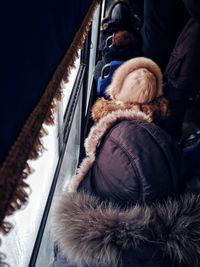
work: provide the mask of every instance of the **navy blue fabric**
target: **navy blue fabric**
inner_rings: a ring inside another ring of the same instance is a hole
[[[5,1],[0,10],[1,26],[0,33],[1,39],[0,46],[1,86],[0,124],[1,125],[0,136],[0,164],[1,164],[15,140],[25,122],[41,97],[56,68],[60,62],[71,43],[75,34],[80,27],[84,17],[92,1],[88,0],[83,1],[79,0],[68,1],[62,0],[45,0],[23,1]]]
[[[108,77],[104,78],[104,79],[101,77],[99,77],[97,85],[97,95],[98,97],[102,97],[105,96],[105,91],[108,85],[111,83],[113,74],[116,69],[122,64],[123,64],[123,61],[112,61],[110,64],[109,69],[109,73]]]
[[[132,248],[131,246],[128,250],[123,250],[121,256],[121,261],[119,267],[128,267],[132,266],[139,267],[186,267],[184,263],[180,264],[176,261],[172,262],[169,258],[169,257],[165,256],[163,252],[160,247],[160,244],[156,245],[152,245],[148,245],[150,246],[145,245],[141,247],[137,248]]]
[[[194,176],[199,173],[200,169],[200,135],[197,136],[199,137],[194,138],[194,140],[188,141],[185,145],[183,149],[183,153],[186,169],[186,176],[189,177],[188,179],[193,177]],[[200,128],[196,131],[200,132]]]

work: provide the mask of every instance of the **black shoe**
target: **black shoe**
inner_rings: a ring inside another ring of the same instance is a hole
[[[197,129],[187,137],[181,141],[181,147],[184,148],[188,147],[192,147],[196,145],[200,142],[200,128]]]

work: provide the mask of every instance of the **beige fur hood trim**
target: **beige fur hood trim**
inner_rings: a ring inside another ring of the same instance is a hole
[[[101,118],[114,111],[121,110],[125,110],[140,111],[145,113],[149,118],[152,121],[156,119],[161,119],[164,117],[168,116],[169,112],[168,107],[168,103],[167,99],[163,96],[161,96],[150,103],[144,104],[137,104],[127,103],[123,104],[121,103],[117,103],[113,101],[107,100],[105,98],[101,98],[97,99],[92,108],[91,116],[94,122],[98,122]]]
[[[146,69],[154,75],[156,79],[156,83],[157,87],[156,97],[162,96],[163,92],[163,76],[161,71],[157,64],[150,59],[143,57],[136,57],[123,63],[114,73],[111,84],[107,87],[106,94],[110,96],[114,100],[115,100],[115,96],[119,94],[122,87],[124,81],[127,76],[132,72],[139,69]]]

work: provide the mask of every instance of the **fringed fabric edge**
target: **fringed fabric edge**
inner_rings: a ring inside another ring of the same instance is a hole
[[[5,220],[5,217],[11,215],[16,211],[24,206],[28,200],[28,190],[29,186],[25,180],[33,171],[27,162],[30,159],[37,159],[44,149],[42,143],[41,138],[47,134],[42,124],[51,125],[54,123],[54,115],[57,103],[61,98],[62,94],[62,81],[67,82],[71,70],[74,66],[75,61],[78,56],[78,50],[81,49],[86,38],[92,19],[95,10],[97,6],[101,1],[99,0],[94,0],[91,5],[88,12],[79,30],[76,34],[70,47],[55,72],[38,104],[29,117],[22,129],[17,139],[11,148],[0,170],[0,193],[1,191],[0,200],[1,204],[0,209],[0,232],[6,234],[11,230],[12,226],[10,223]],[[3,264],[0,258],[0,266]]]

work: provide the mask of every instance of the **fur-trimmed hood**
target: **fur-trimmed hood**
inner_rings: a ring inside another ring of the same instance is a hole
[[[113,75],[111,84],[106,88],[106,94],[111,97],[112,100],[117,101],[121,101],[124,103],[129,103],[127,102],[144,104],[150,102],[156,98],[161,96],[163,93],[163,78],[162,73],[159,67],[155,62],[148,58],[142,57],[137,57],[129,60],[124,63],[117,69]]]
[[[81,183],[85,178],[92,167],[96,159],[97,148],[105,134],[112,128],[116,128],[124,123],[131,123],[134,121],[149,125],[149,129],[156,126],[150,123],[151,118],[143,112],[127,109],[123,110],[115,110],[102,117],[91,129],[88,137],[85,142],[86,156],[77,171],[76,175],[72,177],[66,191],[57,202],[54,208],[54,214],[53,233],[65,256],[72,262],[78,266],[82,266],[86,265],[98,267],[106,266],[112,267],[117,266],[122,251],[127,249],[131,246],[139,249],[144,243],[150,246],[154,244],[160,246],[162,251],[172,259],[185,262],[190,266],[197,267],[200,256],[200,197],[194,195],[186,196],[177,201],[168,200],[165,204],[152,206],[143,205],[139,206],[139,204],[131,208],[121,209],[117,206],[110,203],[102,202],[96,197],[84,192],[77,192]],[[165,143],[163,147],[159,146],[160,150],[163,151],[164,159],[169,157],[167,148]],[[173,168],[169,160],[168,165],[173,173]],[[162,183],[164,183],[164,174],[162,177]],[[162,141],[157,137],[156,142]],[[159,157],[159,164],[161,164],[161,158]]]
[[[82,192],[83,193],[74,193],[65,193],[61,200],[57,202],[57,206],[55,209],[55,220],[53,229],[55,238],[57,239],[64,253],[70,261],[76,264],[86,263],[93,266],[116,266],[120,257],[121,252],[131,246],[137,248],[145,243],[150,245],[159,244],[163,252],[172,259],[177,261],[186,263],[190,267],[196,267],[200,266],[200,196],[196,195],[186,194],[178,200],[169,200],[165,203],[152,206],[136,206],[125,210],[121,210],[117,207],[110,204],[100,203],[97,198]]]

